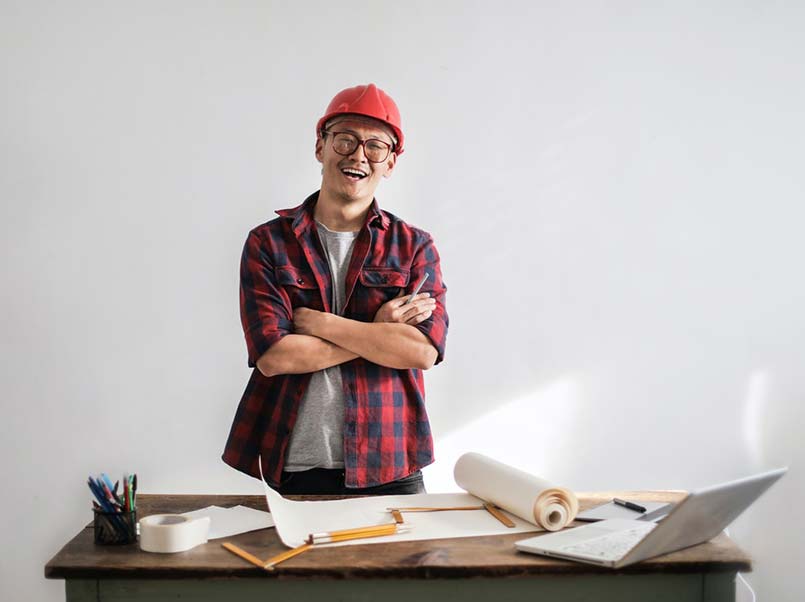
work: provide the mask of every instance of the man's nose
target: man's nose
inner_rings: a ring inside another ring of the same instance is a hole
[[[362,162],[368,162],[368,159],[366,157],[363,143],[359,143],[356,148],[350,156],[352,158]]]

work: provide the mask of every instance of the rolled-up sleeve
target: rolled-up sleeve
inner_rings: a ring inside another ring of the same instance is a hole
[[[409,295],[425,273],[429,275],[420,292],[428,292],[431,297],[436,300],[436,307],[430,317],[415,326],[419,330],[429,339],[438,353],[435,364],[440,363],[444,358],[449,320],[446,308],[446,294],[447,288],[443,281],[440,265],[440,257],[431,237],[427,236],[424,242],[416,252],[411,268],[411,275],[409,281]]]
[[[292,332],[293,326],[291,305],[287,295],[277,281],[267,246],[258,232],[252,230],[247,239],[242,253],[240,273],[240,314],[248,351],[248,366],[255,367],[258,359],[275,343]]]

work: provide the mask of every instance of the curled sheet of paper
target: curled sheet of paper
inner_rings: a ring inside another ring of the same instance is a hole
[[[566,489],[555,486],[545,480],[477,453],[466,453],[459,458],[454,469],[454,478],[458,485],[476,497],[492,503],[529,522],[550,531],[560,530],[573,521],[578,511],[578,501],[574,493]]]
[[[405,525],[411,528],[408,532],[362,540],[345,541],[325,545],[338,546],[420,540],[494,535],[537,532],[540,528],[529,522],[507,513],[515,526],[510,528],[482,508],[482,500],[468,493],[423,494],[406,495],[376,496],[337,500],[313,501],[298,501],[287,499],[264,483],[265,495],[280,539],[289,547],[296,547],[304,543],[310,533],[324,532],[390,523],[395,521],[390,508],[418,507],[441,508],[471,506],[476,506],[481,509],[473,511],[403,512]]]

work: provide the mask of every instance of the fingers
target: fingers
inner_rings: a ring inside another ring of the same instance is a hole
[[[407,320],[405,323],[411,325],[415,325],[420,323],[428,319],[432,314],[432,310],[426,310],[426,311],[415,316]]]
[[[396,302],[396,307],[400,307],[406,304],[411,294],[406,294],[392,300],[391,302]],[[429,293],[418,293],[414,298],[411,303],[417,303],[415,302],[420,301],[431,298]]]
[[[431,298],[429,293],[419,293],[414,298],[412,302],[408,303],[409,295],[403,295],[386,302],[375,315],[375,321],[402,323],[414,325],[419,323],[429,318],[436,309],[436,300]]]
[[[397,321],[408,324],[415,325],[429,318],[432,314],[436,307],[436,301],[427,296],[423,299],[420,299],[402,307],[398,311],[402,310],[400,315]]]

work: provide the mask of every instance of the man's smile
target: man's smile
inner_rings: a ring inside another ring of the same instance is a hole
[[[358,168],[345,167],[347,168],[341,168],[341,172],[349,179],[354,181],[358,181],[363,179],[367,177],[368,173]]]

